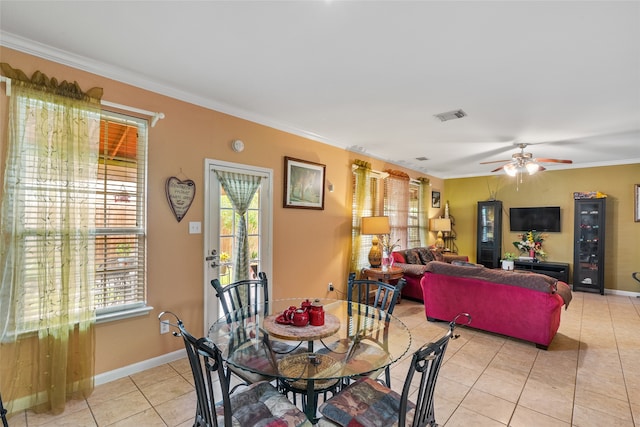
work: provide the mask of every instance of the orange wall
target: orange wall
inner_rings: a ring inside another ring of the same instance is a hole
[[[37,70],[60,80],[77,81],[83,90],[96,86],[104,88],[104,100],[152,111],[161,111],[167,116],[153,128],[149,127],[148,176],[148,304],[155,308],[149,315],[97,325],[96,373],[105,372],[167,353],[181,348],[181,341],[159,333],[157,314],[165,309],[179,313],[187,326],[197,334],[202,333],[204,274],[203,235],[188,235],[188,222],[204,220],[204,160],[208,158],[269,168],[274,171],[273,266],[273,298],[324,296],[328,282],[333,282],[339,290],[344,290],[348,271],[351,211],[351,164],[356,157],[371,162],[375,170],[390,168],[404,170],[414,179],[424,175],[360,155],[187,103],[9,49],[0,47],[0,59],[30,76]],[[282,209],[282,188],[284,155],[325,164],[327,180],[334,185],[334,192],[326,193],[325,210]],[[196,181],[196,198],[181,223],[176,221],[167,204],[164,186],[168,177],[181,173]],[[0,95],[1,121],[0,164],[4,165],[6,156],[7,97]],[[230,142],[235,139],[244,140],[246,148],[242,153],[232,152]],[[434,188],[444,189],[444,181],[431,177]],[[428,216],[438,216],[441,210],[433,210]]]

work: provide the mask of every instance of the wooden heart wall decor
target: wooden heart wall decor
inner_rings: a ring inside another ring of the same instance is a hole
[[[195,196],[196,188],[195,183],[192,179],[181,180],[176,177],[171,177],[167,179],[165,186],[166,195],[171,209],[178,222],[180,222],[186,214],[190,207]]]

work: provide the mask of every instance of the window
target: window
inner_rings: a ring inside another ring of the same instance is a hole
[[[233,270],[234,262],[233,258],[235,254],[237,230],[239,221],[236,211],[224,188],[220,185],[220,263],[221,267],[219,280],[222,285],[230,284],[233,280]],[[247,211],[247,234],[249,246],[249,251],[251,271],[251,279],[255,279],[259,270],[259,253],[261,233],[260,228],[260,188],[258,188],[253,197]]]
[[[147,122],[139,119],[103,112],[100,121],[100,138],[96,181],[84,186],[80,183],[66,183],[70,188],[67,197],[71,197],[81,186],[91,192],[88,201],[93,204],[91,211],[95,216],[95,250],[93,257],[95,284],[93,291],[94,303],[98,320],[122,316],[124,311],[144,308],[146,304],[146,200],[146,178]],[[38,265],[38,256],[49,247],[57,246],[63,238],[58,229],[38,230],[36,195],[64,184],[40,180],[37,173],[28,172],[37,169],[38,160],[33,129],[27,128],[23,138],[34,140],[29,144],[29,154],[21,178],[31,190],[26,194],[24,211],[25,215],[22,247],[25,259],[24,276],[25,297],[22,302],[24,309],[20,330],[26,331],[38,329],[38,309],[39,291],[37,275],[41,274]],[[49,204],[56,204],[58,200],[52,199]]]
[[[101,123],[98,175],[96,186],[96,244],[95,259],[96,271],[95,304],[98,316],[108,313],[141,307],[146,304],[146,184],[147,121],[113,113],[103,112]]]

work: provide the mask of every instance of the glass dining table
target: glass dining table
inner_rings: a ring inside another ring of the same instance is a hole
[[[411,333],[402,321],[380,309],[368,305],[333,299],[320,299],[324,312],[324,324],[319,326],[299,326],[283,323],[280,316],[291,307],[300,307],[302,299],[282,299],[251,307],[241,309],[217,320],[209,329],[208,336],[220,349],[227,364],[289,384],[306,396],[305,412],[310,421],[316,421],[317,391],[337,382],[379,371],[402,358],[411,347]]]

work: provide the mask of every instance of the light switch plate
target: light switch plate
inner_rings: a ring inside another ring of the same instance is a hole
[[[201,232],[201,222],[189,222],[189,234],[200,234]]]

